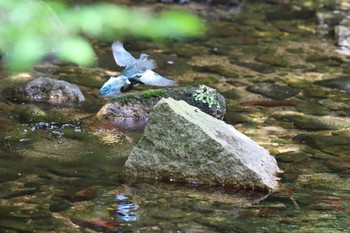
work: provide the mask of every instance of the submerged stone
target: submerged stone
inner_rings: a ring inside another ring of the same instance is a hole
[[[325,161],[328,166],[334,171],[338,173],[343,173],[350,174],[350,158],[348,155],[347,157],[339,156],[339,157],[332,159],[327,160]]]
[[[0,219],[0,229],[4,231],[2,232],[33,232],[33,228],[32,225],[28,224],[28,223],[27,219],[17,220],[19,219]]]
[[[293,48],[286,48],[285,51],[286,51],[293,54],[303,54],[305,52],[303,48],[299,47],[300,48],[296,48],[292,47]]]
[[[259,62],[267,64],[276,66],[285,67],[288,65],[288,62],[284,59],[279,56],[277,56],[273,54],[269,54],[263,53],[265,54],[261,54],[255,57],[255,60]]]
[[[300,91],[290,86],[284,86],[272,83],[268,83],[262,82],[261,83],[257,83],[247,87],[247,90],[251,92],[260,94],[270,98],[277,99],[279,100],[288,98],[297,95]]]
[[[280,30],[285,33],[286,32],[296,35],[305,34],[307,33],[299,27],[298,23],[294,22],[292,22],[289,20],[278,20],[273,22],[273,25]],[[297,36],[296,37],[297,39]]]
[[[276,158],[280,163],[280,161],[282,162],[291,163],[295,163],[309,159],[309,158],[313,155],[302,152],[289,151],[291,152],[289,152],[281,153],[277,155],[276,154]]]
[[[329,90],[325,90],[325,88],[318,86],[312,86],[310,87],[308,83],[306,86],[302,87],[303,89],[303,95],[304,97],[319,98],[327,98],[329,95]]]
[[[27,84],[25,86],[14,89],[13,92],[14,98],[19,100],[26,101],[43,102],[47,102],[55,104],[61,104],[67,102],[81,102],[85,100],[85,97],[77,86],[68,82],[54,79],[50,78],[42,77],[43,78],[38,78],[31,81]]]
[[[239,74],[234,73],[230,72],[223,67],[224,66],[216,65],[212,65],[210,66],[195,66],[192,68],[196,71],[206,73],[212,73],[217,74],[224,77],[231,78],[238,78],[239,76]]]
[[[306,58],[306,62],[319,63],[323,66],[340,66],[344,61],[340,58],[332,56],[322,56],[318,54],[319,55],[311,55]]]
[[[348,75],[350,74],[350,64],[348,63],[344,63],[340,66],[342,67],[343,74]],[[350,50],[349,51],[350,53]]]
[[[143,135],[137,146],[132,149],[128,159],[125,164],[126,173],[131,176],[164,179],[181,182],[200,183],[214,185],[224,185],[268,190],[276,188],[278,183],[275,175],[281,171],[278,166],[276,161],[267,151],[252,140],[238,131],[232,126],[227,124],[204,113],[197,108],[189,105],[183,101],[178,101],[168,98],[160,101],[153,109]]]
[[[225,121],[226,122],[233,125],[238,124],[251,122],[252,121],[250,117],[243,113],[231,112],[227,112],[224,119]]]
[[[240,96],[239,95],[237,92],[238,91],[236,91],[232,89],[233,90],[227,90],[229,91],[222,92],[222,95],[227,99],[235,100],[239,99]]]
[[[71,203],[65,200],[61,200],[63,201],[54,202],[50,204],[49,209],[52,212],[59,212],[64,211],[69,209],[72,205]]]
[[[282,6],[278,8],[274,8],[266,13],[266,18],[269,20],[291,20],[295,19],[299,20],[303,19],[304,20],[315,20],[316,18],[316,11],[312,9],[299,9],[297,10],[291,9],[286,6]]]
[[[1,199],[9,199],[16,198],[29,195],[33,195],[38,192],[38,188],[22,188],[22,189],[17,191],[4,196],[1,196]]]
[[[339,136],[331,135],[333,136],[323,135],[311,135],[301,134],[294,137],[293,140],[300,143],[304,143],[311,147],[322,151],[323,152],[334,155],[339,156],[349,156],[350,146],[349,141],[349,137],[345,136]]]
[[[323,187],[329,190],[347,191],[347,193],[350,189],[350,179],[348,178],[343,179],[338,175],[333,173],[321,172],[320,173],[306,174],[301,174],[296,181],[297,186],[308,186],[309,188],[318,189],[321,187]],[[347,203],[349,203],[348,200]]]
[[[195,56],[199,56],[203,54],[203,50],[207,49],[203,46],[198,45],[196,46],[192,46],[192,44],[190,44],[178,42],[179,43],[172,43],[167,46],[168,52],[165,53],[175,53],[176,55],[177,56],[172,56],[171,58],[174,63],[171,65],[176,65],[178,62],[178,65],[183,67],[179,67],[175,66],[174,68],[177,69],[177,68],[181,70],[181,71],[189,71],[191,67],[180,59],[178,58],[191,58]],[[169,57],[162,54],[157,54],[157,61],[166,61],[170,58]]]
[[[20,118],[22,122],[35,122],[46,121],[48,118],[47,114],[40,108],[34,105],[26,105],[20,112]]]
[[[257,63],[245,62],[239,61],[235,59],[231,59],[230,62],[230,63],[245,67],[257,72],[261,73],[266,74],[274,73],[276,70],[277,69],[273,66],[268,64],[261,64]]]
[[[318,101],[321,105],[331,110],[336,111],[341,111],[348,110],[350,109],[350,105],[348,101],[346,100],[341,100],[338,95],[338,98],[332,99],[323,99]]]
[[[284,121],[292,123],[294,126],[300,129],[309,130],[336,130],[340,129],[349,128],[350,126],[350,119],[348,118],[332,116],[317,116],[307,115],[299,113],[293,112],[286,112],[282,113],[274,113],[273,116],[275,119]]]
[[[26,148],[22,148],[18,149],[18,153],[24,156],[29,158],[38,159],[47,158],[56,159],[60,161],[73,161],[77,159],[82,154],[84,150],[91,150],[91,148],[87,148],[83,142],[79,140],[73,140],[62,138],[61,137],[58,144],[57,141],[50,139],[43,139],[34,141],[31,145],[30,149]],[[59,132],[56,133],[59,135]]]
[[[348,76],[344,76],[346,77],[340,77],[333,79],[324,80],[320,81],[316,81],[315,84],[318,84],[322,86],[331,88],[335,88],[348,92],[350,92],[350,77]]]
[[[326,115],[330,113],[330,110],[325,107],[316,101],[310,100],[312,101],[308,101],[298,102],[298,103],[296,107],[297,110],[305,114],[309,114],[313,115],[320,116]]]

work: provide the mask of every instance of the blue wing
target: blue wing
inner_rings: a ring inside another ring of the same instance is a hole
[[[139,79],[141,82],[147,85],[158,86],[171,86],[175,84],[175,81],[165,78],[151,70],[147,70]]]
[[[124,69],[120,75],[121,75],[125,76],[129,78],[133,78],[136,76],[140,76],[144,74],[147,70],[150,70],[156,68],[156,63],[155,61],[151,59],[152,60],[137,60],[136,62],[129,66]]]
[[[128,66],[131,65],[136,62],[136,60],[130,53],[125,50],[123,45],[122,42],[118,41],[115,41],[112,45],[113,56],[117,64],[118,65],[122,67]]]

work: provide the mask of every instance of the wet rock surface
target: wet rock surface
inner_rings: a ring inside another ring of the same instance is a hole
[[[339,77],[339,78],[324,80],[320,81],[316,81],[315,83],[322,86],[332,88],[336,88],[344,91],[349,93],[350,91],[350,77]]]
[[[326,135],[308,135],[302,134],[294,137],[293,140],[297,141],[297,142],[306,144],[314,148],[322,151],[326,153],[338,156],[348,156],[349,152],[350,146],[348,142],[349,140],[349,136],[344,136],[334,135],[330,136]]]
[[[329,113],[329,109],[324,106],[318,102],[316,101],[314,101],[310,100],[312,101],[299,102],[296,108],[299,112],[302,112],[306,114],[320,116],[326,115]]]
[[[292,112],[287,112],[283,113],[277,113],[273,114],[273,117],[280,120],[285,121],[292,123],[296,127],[300,129],[311,130],[337,130],[341,129],[348,128],[350,127],[350,119],[345,117],[325,116],[316,116],[308,115]]]
[[[84,96],[80,90],[76,85],[69,83],[65,81],[55,79],[43,77],[44,78],[38,78],[31,81],[26,85],[22,87],[16,88],[14,89],[13,94],[15,99],[22,100],[38,102],[44,102],[60,104],[68,102],[81,102],[85,100]]]
[[[247,88],[248,91],[264,95],[264,96],[279,100],[288,98],[296,95],[300,92],[296,89],[288,86],[284,86],[272,83],[258,83],[248,87]]]
[[[278,167],[275,159],[263,148],[246,136],[236,130],[231,126],[208,115],[182,101],[177,101],[170,98],[161,100],[153,109],[143,136],[139,143],[131,151],[125,166],[126,170],[129,175],[155,179],[156,178],[214,185],[223,185],[263,189],[275,189],[277,185],[276,175],[281,171]]]
[[[237,64],[237,65],[245,67],[257,72],[261,73],[266,74],[274,73],[276,70],[277,69],[273,66],[268,64],[262,64],[256,63],[250,62],[252,63],[247,62],[239,61],[235,59],[232,59],[231,62],[233,64]]]
[[[271,65],[283,67],[287,66],[288,64],[286,60],[278,56],[276,56],[272,54],[264,53],[265,54],[261,54],[256,57],[255,60],[259,62]]]

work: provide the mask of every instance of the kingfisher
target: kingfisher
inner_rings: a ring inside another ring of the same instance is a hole
[[[113,52],[113,56],[115,61],[118,66],[125,67],[123,71],[116,77],[112,76],[100,89],[100,94],[104,96],[118,96],[122,91],[130,89],[134,85],[139,83],[140,84],[155,86],[171,86],[175,84],[175,81],[166,78],[160,75],[153,71],[157,66],[155,60],[149,59],[149,55],[145,54],[140,54],[140,57],[137,59],[133,57],[130,53],[126,51],[121,41],[115,41],[111,47]]]

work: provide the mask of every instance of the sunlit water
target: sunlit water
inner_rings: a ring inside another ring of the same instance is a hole
[[[0,134],[1,138],[0,157],[0,232],[240,232],[350,232],[350,187],[349,168],[350,158],[349,133],[350,96],[345,87],[349,80],[342,81],[338,86],[324,87],[314,82],[348,75],[350,69],[349,62],[346,57],[336,53],[335,41],[331,28],[337,23],[331,6],[314,10],[281,4],[276,1],[261,2],[248,0],[240,9],[218,6],[145,4],[150,7],[163,8],[188,8],[199,14],[207,23],[209,29],[207,38],[183,42],[172,40],[162,44],[140,40],[126,40],[126,47],[137,56],[142,52],[150,54],[159,64],[158,72],[177,81],[179,86],[207,84],[220,90],[227,99],[227,112],[225,120],[269,150],[278,160],[280,167],[284,170],[279,191],[271,194],[226,189],[222,187],[211,187],[150,181],[129,180],[123,176],[123,165],[127,157],[127,150],[137,143],[142,134],[140,127],[118,128],[114,123],[96,121],[95,114],[106,101],[98,95],[98,89],[109,76],[117,73],[108,43],[94,43],[100,57],[99,67],[89,69],[66,65],[43,64],[28,75],[6,76],[2,73],[1,86],[3,93],[0,105]],[[43,75],[69,81],[80,86],[87,100],[85,104],[69,106],[57,106],[16,102],[12,99],[8,88],[19,85],[32,78]],[[27,113],[28,106],[38,107],[47,114],[48,118],[35,118]],[[262,88],[254,89],[254,84],[261,82],[277,85],[271,93],[258,93]],[[321,116],[334,116],[344,127],[332,125],[332,120]],[[276,94],[282,86],[291,88]],[[330,18],[320,17],[330,13]]]

